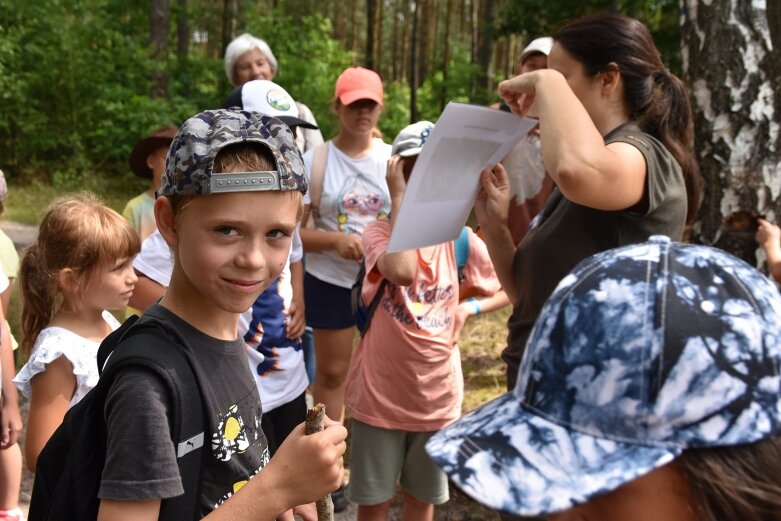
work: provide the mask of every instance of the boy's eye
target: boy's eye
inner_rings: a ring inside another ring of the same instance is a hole
[[[267,237],[271,238],[276,239],[284,238],[289,236],[289,233],[287,233],[281,230],[276,229],[267,233]]]

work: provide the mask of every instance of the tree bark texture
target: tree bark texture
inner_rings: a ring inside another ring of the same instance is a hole
[[[391,46],[391,67],[390,80],[395,81],[399,80],[399,71],[398,62],[400,54],[399,49],[401,43],[399,40],[399,19],[401,15],[401,11],[399,7],[399,0],[394,0],[392,15],[391,42],[389,42]]]
[[[492,86],[491,76],[493,71],[491,66],[492,60],[494,37],[494,23],[496,16],[496,5],[494,0],[483,0],[481,18],[479,25],[480,29],[479,33],[478,64],[480,65],[479,86],[491,90]]]
[[[236,20],[238,7],[237,4],[237,0],[224,0],[223,5],[222,49],[222,54],[224,55],[225,50],[230,42],[231,42],[236,35]]]
[[[410,100],[410,123],[414,123],[418,120],[417,99],[418,76],[417,75],[418,68],[417,59],[417,45],[419,18],[420,14],[421,0],[416,0],[413,17],[410,51],[409,72]]]
[[[432,0],[416,0],[416,6],[421,8],[416,10],[416,15],[417,27],[416,31],[417,45],[416,53],[417,67],[416,80],[415,84],[417,88],[422,85],[423,79],[427,77],[429,49],[431,43],[429,27],[432,15]]]
[[[181,57],[186,57],[189,51],[190,33],[188,15],[188,0],[177,0],[178,11],[177,32],[177,54]]]
[[[152,58],[158,63],[158,67],[153,73],[153,93],[156,97],[167,98],[168,94],[168,32],[169,4],[168,0],[152,0],[150,6],[150,41],[152,49]]]
[[[366,3],[367,8],[366,29],[366,41],[365,62],[365,66],[370,69],[375,69],[375,62],[374,57],[375,51],[374,47],[375,43],[375,30],[376,4],[376,0],[367,0]]]
[[[383,26],[385,1],[379,1],[377,8],[377,12],[375,18],[375,43],[374,47],[375,51],[375,70],[380,74],[383,79],[387,79],[389,72],[388,73],[385,57],[386,55],[383,43]]]
[[[777,53],[773,53],[765,9],[751,0],[722,0],[715,2],[687,0],[682,1],[683,65],[693,104],[695,133],[695,154],[700,166],[703,182],[702,205],[690,237],[693,242],[714,245],[733,253],[755,266],[764,259],[757,259],[757,246],[754,240],[757,215],[765,215],[772,221],[781,220],[781,144],[779,140],[781,104],[779,93],[780,68]]]
[[[452,0],[448,0],[445,9],[445,28],[443,46],[442,70],[443,78],[440,96],[440,109],[443,110],[447,103],[448,74],[450,58],[451,19]]]
[[[411,67],[410,62],[411,58],[410,45],[412,27],[414,24],[414,5],[410,6],[408,5],[404,13],[402,28],[401,51],[402,55],[401,59],[400,78],[402,80],[407,81],[411,71]],[[409,17],[413,17],[412,21]]]

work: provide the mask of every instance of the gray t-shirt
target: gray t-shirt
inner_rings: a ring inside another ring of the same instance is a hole
[[[269,459],[267,442],[261,428],[261,406],[256,384],[249,370],[243,340],[224,341],[205,335],[162,306],[155,304],[144,315],[168,323],[184,338],[201,389],[208,428],[204,443],[210,444],[204,455],[204,468],[198,518],[205,516],[227,499],[265,466]],[[142,368],[128,368],[118,375],[107,396],[105,408],[107,431],[107,454],[99,494],[100,499],[141,500],[170,498],[184,493],[176,460],[176,453],[170,431],[169,398],[166,386],[155,374]]]
[[[646,164],[646,187],[642,199],[636,206],[620,211],[603,211],[579,205],[568,200],[556,188],[549,198],[543,211],[516,250],[513,271],[521,292],[508,322],[509,335],[508,346],[501,355],[508,366],[508,387],[513,388],[521,358],[528,338],[544,304],[562,278],[584,259],[599,252],[624,245],[642,242],[655,234],[667,235],[674,241],[682,240],[687,210],[687,194],[683,175],[677,162],[661,142],[640,130],[634,123],[627,123],[613,130],[605,138],[606,143],[622,141],[633,145],[643,154]]]

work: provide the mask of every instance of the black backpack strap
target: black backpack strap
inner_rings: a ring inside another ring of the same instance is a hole
[[[199,385],[189,358],[187,346],[177,333],[158,321],[143,321],[126,329],[119,337],[119,341],[113,351],[106,355],[107,360],[100,381],[110,381],[124,368],[131,366],[147,368],[162,379],[168,389],[171,402],[171,435],[177,455],[177,461],[184,491],[184,495],[162,500],[159,520],[194,520],[199,500],[205,445],[207,441],[202,398]]]
[[[361,337],[365,336],[365,335],[369,328],[375,311],[379,304],[381,300],[389,279],[383,278],[377,291],[371,301],[367,307],[365,326],[361,332]]]

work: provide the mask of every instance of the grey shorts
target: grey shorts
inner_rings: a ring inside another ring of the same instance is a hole
[[[447,502],[449,498],[447,477],[434,463],[425,451],[425,444],[435,432],[413,432],[383,429],[364,424],[353,418],[351,437],[350,478],[346,493],[349,500],[354,503],[364,505],[380,504],[393,498],[396,493],[397,481],[405,491],[422,502],[437,505]]]

